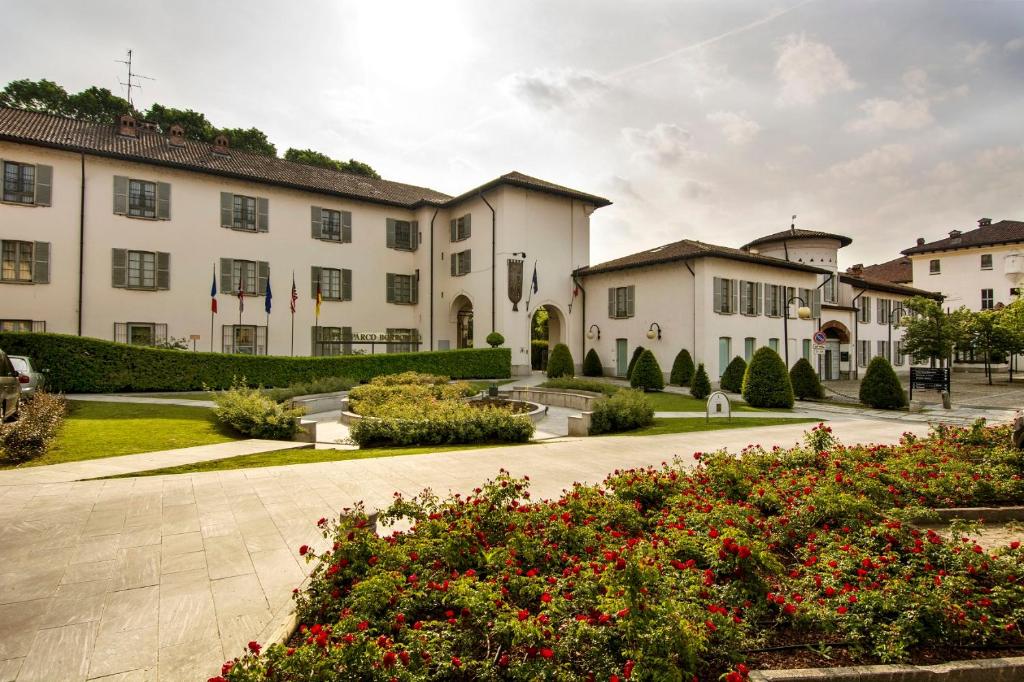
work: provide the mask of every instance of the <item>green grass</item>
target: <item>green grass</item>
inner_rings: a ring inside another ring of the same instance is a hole
[[[352,460],[424,454],[463,450],[505,447],[513,444],[501,443],[497,444],[476,444],[445,446],[429,446],[398,448],[374,448],[355,450],[321,449],[288,449],[199,462],[132,473],[115,475],[101,478],[128,478],[148,476],[184,474],[228,470]]]
[[[639,436],[660,435],[731,429],[759,427],[816,422],[822,421],[818,419],[796,418],[776,418],[739,417],[731,419],[715,418],[708,421],[702,418],[655,418],[654,423],[647,427],[631,431],[609,434],[615,436]]]
[[[203,407],[82,401],[69,401],[69,414],[52,446],[44,456],[20,466],[33,466],[87,460],[122,455],[226,442],[236,440],[239,436],[217,422],[211,409]]]
[[[700,400],[685,394],[670,392],[650,392],[645,394],[655,411],[670,412],[704,412],[706,408],[706,400]],[[609,396],[626,387],[597,379],[575,378],[549,380],[539,385],[543,388],[574,390],[586,390],[603,393]],[[763,411],[759,408],[751,407],[742,402],[736,401],[730,401],[734,412],[752,412]]]
[[[188,392],[165,392],[143,393],[121,393],[116,395],[131,397],[139,397],[180,400],[195,400],[199,401],[206,400],[212,400],[213,396],[210,392],[202,391],[190,391]]]

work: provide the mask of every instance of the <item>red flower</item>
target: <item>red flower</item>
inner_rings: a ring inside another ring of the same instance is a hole
[[[302,545],[299,549],[299,553],[302,557],[303,556],[307,554],[310,548],[306,545]]]
[[[396,654],[391,651],[387,651],[383,656],[382,663],[385,668],[389,668],[393,667],[396,662],[397,658]]]
[[[553,650],[549,648],[541,648],[540,652],[541,656],[547,659],[551,659],[554,655]]]
[[[550,603],[552,599],[551,594],[546,592],[542,594],[540,598],[543,603]]]
[[[462,663],[461,659],[459,657],[453,656],[451,660],[452,665],[456,667],[461,667]]]
[[[248,644],[248,648],[252,653],[257,655],[260,653],[261,647],[256,641],[250,641]]]
[[[624,676],[626,679],[630,679],[632,674],[633,669],[635,665],[634,661],[628,659],[624,666],[623,671]]]

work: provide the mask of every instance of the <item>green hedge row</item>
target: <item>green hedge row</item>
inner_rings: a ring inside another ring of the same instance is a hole
[[[62,334],[0,332],[0,348],[9,354],[30,356],[37,368],[48,370],[47,385],[51,390],[78,393],[93,393],[127,391],[180,391],[201,389],[204,385],[217,389],[230,388],[234,377],[245,377],[249,384],[273,387],[330,376],[345,376],[361,382],[380,375],[409,371],[415,371],[448,376],[456,379],[509,377],[511,373],[511,354],[508,348],[489,348],[407,353],[321,357],[252,356],[149,348]]]

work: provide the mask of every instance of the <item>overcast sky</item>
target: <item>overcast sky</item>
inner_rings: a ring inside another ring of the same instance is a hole
[[[592,263],[686,237],[733,246],[786,226],[795,212],[798,226],[849,234],[855,241],[843,251],[843,265],[887,260],[922,236],[935,240],[953,228],[970,229],[979,217],[1024,219],[1024,2],[1016,0],[812,0],[679,2],[581,0],[296,2],[183,0],[161,3],[107,1],[1,0],[0,44],[9,58],[0,60],[0,80],[49,78],[73,91],[95,84],[117,91],[124,49],[135,49],[137,71],[156,78],[135,96],[141,108],[154,102],[202,111],[218,126],[258,126],[282,152],[290,145],[368,162],[385,177],[457,194],[512,169],[607,197],[615,203],[592,217]]]

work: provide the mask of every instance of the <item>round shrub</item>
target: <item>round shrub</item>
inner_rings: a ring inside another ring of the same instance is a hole
[[[573,360],[569,348],[564,344],[559,343],[552,350],[548,360],[547,374],[548,378],[573,377],[575,373]]]
[[[738,393],[742,390],[743,379],[747,368],[747,363],[743,358],[736,356],[728,365],[720,380],[720,386],[722,390]]]
[[[627,367],[626,378],[627,380],[631,379],[636,363],[645,350],[643,346],[637,346],[634,351]]]
[[[582,370],[584,376],[593,377],[599,377],[603,375],[603,367],[599,357],[597,354],[595,349],[591,348],[586,354],[584,360]]]
[[[654,417],[654,411],[651,404],[644,395],[642,391],[625,389],[619,391],[609,398],[598,402],[594,407],[591,417],[590,435],[596,435],[602,433],[624,431],[638,428],[652,424]]]
[[[871,360],[861,384],[859,395],[860,401],[872,407],[880,409],[895,409],[907,407],[907,397],[897,376],[889,362],[883,356],[877,356]]]
[[[755,352],[744,376],[742,390],[743,397],[750,406],[760,407],[792,408],[794,401],[793,389],[784,362],[776,352],[768,347],[762,347]]]
[[[495,331],[488,334],[486,338],[486,342],[490,347],[495,348],[501,346],[505,341],[503,335]]]
[[[711,386],[709,378],[703,363],[699,363],[691,383],[690,392],[691,396],[698,399],[705,399],[711,394]]]
[[[630,378],[630,385],[634,388],[638,388],[647,391],[661,391],[664,387],[664,378],[659,364],[652,351],[646,349],[641,355],[634,366],[632,374]]]
[[[795,395],[797,399],[820,398],[824,397],[824,390],[817,374],[809,362],[805,358],[801,358],[790,370],[790,374],[791,384]]]
[[[215,404],[214,414],[217,419],[243,434],[255,438],[282,440],[292,440],[298,432],[300,427],[299,419],[306,412],[301,408],[288,408],[270,398],[257,389],[248,387],[243,376],[231,389],[214,395]]]
[[[693,377],[695,369],[693,360],[688,350],[684,348],[676,356],[671,370],[670,379],[670,383],[674,385],[683,386],[689,385]]]

